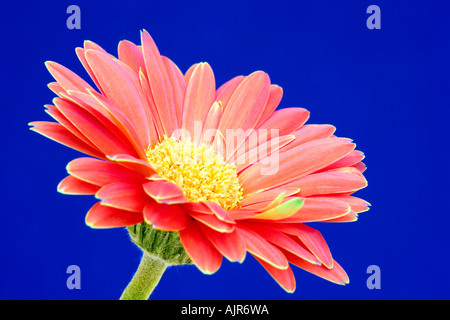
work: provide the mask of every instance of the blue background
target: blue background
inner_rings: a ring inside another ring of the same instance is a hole
[[[89,39],[116,55],[118,42],[124,38],[139,43],[139,31],[144,28],[150,32],[162,53],[174,60],[184,73],[193,62],[208,61],[214,70],[218,85],[237,75],[264,69],[271,77],[271,81],[285,88],[281,107],[305,107],[311,111],[310,123],[331,123],[337,127],[337,135],[352,138],[366,155],[368,187],[357,194],[373,205],[371,211],[361,214],[358,222],[345,224],[314,224],[325,236],[335,259],[346,269],[351,283],[346,286],[335,285],[295,267],[297,289],[294,294],[285,293],[252,257],[248,256],[243,264],[224,262],[219,272],[211,276],[204,275],[193,266],[169,268],[153,295],[155,299],[450,299],[449,252],[450,207],[449,202],[450,154],[449,150],[450,90],[450,1],[199,1],[77,1],[11,1],[2,3],[0,16],[1,44],[1,100],[0,135],[1,139],[0,230],[0,299],[117,299],[136,269],[140,259],[140,252],[129,240],[125,229],[95,230],[84,225],[85,213],[95,201],[94,197],[60,195],[56,190],[57,183],[66,175],[65,166],[71,160],[82,155],[28,130],[28,121],[49,120],[42,105],[51,102],[54,95],[46,86],[52,79],[44,65],[45,60],[57,61],[87,79],[87,75],[76,57],[74,49]],[[375,4],[381,7],[381,31],[366,28],[367,6]],[[66,9],[71,3],[81,7],[81,30],[68,30]],[[81,268],[81,290],[68,290],[66,268],[73,263]],[[381,290],[368,290],[366,268],[377,264],[381,270]]]

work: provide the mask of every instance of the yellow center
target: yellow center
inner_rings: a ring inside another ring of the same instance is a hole
[[[237,173],[233,164],[227,164],[220,155],[216,154],[213,147],[202,144],[198,146],[189,140],[184,140],[178,141],[174,138],[169,138],[165,137],[163,141],[159,143],[152,148],[147,149],[146,154],[148,161],[161,177],[174,183],[181,188],[184,194],[187,199],[194,202],[205,201],[211,201],[216,203],[226,210],[235,208],[243,198],[243,190],[237,177]]]

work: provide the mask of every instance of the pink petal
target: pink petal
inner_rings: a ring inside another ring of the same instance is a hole
[[[133,125],[143,145],[148,146],[151,140],[150,135],[149,122],[146,111],[147,106],[140,85],[138,76],[129,69],[125,64],[118,60],[113,59],[108,55],[92,50],[87,50],[85,54],[86,58],[100,85],[105,96],[115,105],[121,108],[124,114]]]
[[[295,137],[291,135],[287,135],[279,137],[268,138],[268,140],[264,141],[264,138],[256,143],[256,146],[250,149],[249,148],[248,143],[252,144],[251,141],[254,137],[252,134],[247,138],[247,141],[240,146],[236,151],[234,155],[226,161],[229,163],[233,161],[235,163],[238,174],[243,170],[248,167],[258,162],[262,162],[266,159],[270,159],[273,155],[274,158],[279,151],[279,150],[285,146],[293,141]],[[258,139],[254,139],[255,142]]]
[[[276,110],[267,120],[258,127],[258,130],[265,129],[278,129],[280,137],[287,134],[290,134],[301,127],[305,123],[309,117],[309,111],[305,109],[301,108],[286,108],[284,109]]]
[[[220,101],[224,109],[227,105],[231,97],[235,91],[245,78],[244,76],[238,76],[228,81],[217,89],[215,99],[215,101]]]
[[[86,59],[85,54],[87,49],[81,48],[77,47],[79,48],[76,48],[76,53],[80,61],[87,72],[95,84],[102,94],[103,94],[103,92],[99,83],[94,73],[88,63]],[[91,91],[95,91],[93,90],[88,90]]]
[[[142,159],[146,159],[144,150],[149,146],[144,144],[144,143],[139,136],[133,125],[120,108],[121,107],[116,106],[105,99],[105,97],[93,91],[88,92],[107,113],[108,117],[127,138],[127,139],[134,147],[136,151]],[[151,143],[153,143],[157,140],[154,137],[154,131],[149,122]]]
[[[262,192],[252,194],[245,198],[239,203],[242,208],[250,207],[254,209],[259,212],[265,211],[272,208],[272,205],[276,199],[277,199],[283,194],[281,201],[279,201],[275,204],[279,205],[284,198],[285,197],[290,196],[296,194],[300,191],[298,188],[287,188],[281,187],[283,188],[278,188],[266,190]]]
[[[198,221],[202,223],[210,228],[219,232],[225,233],[229,233],[233,231],[235,227],[234,223],[231,223],[225,222],[217,218],[215,215],[199,213],[197,212],[191,211],[190,210],[189,215]]]
[[[218,250],[214,246],[204,234],[196,222],[190,221],[185,229],[179,231],[180,240],[187,253],[196,266],[205,274],[213,274],[220,268],[222,261],[222,256]]]
[[[301,245],[292,238],[285,234],[277,230],[275,224],[275,229],[272,225],[255,223],[245,224],[250,227],[266,240],[279,247],[287,251],[306,260],[311,263],[317,264],[321,263],[311,252],[307,250]]]
[[[248,175],[241,181],[245,194],[250,194],[255,192],[272,188],[288,183],[300,177],[305,176],[322,168],[340,159],[353,150],[355,146],[346,139],[338,138],[330,138],[328,139],[314,140],[296,147],[285,152],[280,152],[278,159],[274,158],[274,162],[278,160],[278,172],[274,175],[262,175],[260,170],[256,170],[250,166],[248,170],[251,170],[252,174]],[[258,168],[263,168],[263,164],[255,164]]]
[[[61,95],[59,94],[64,93],[67,91],[57,82],[52,82],[47,85],[49,89],[53,91],[56,95]]]
[[[101,159],[105,158],[104,154],[97,149],[90,146],[86,144],[60,124],[51,122],[41,121],[37,121],[29,123],[30,127],[31,126],[30,130],[34,131],[43,135],[48,138],[67,146],[81,152]]]
[[[290,266],[285,270],[274,267],[268,263],[261,259],[255,256],[255,258],[265,269],[280,286],[289,293],[293,293],[295,291],[296,285],[295,277],[292,270]]]
[[[292,133],[295,136],[295,140],[290,144],[283,147],[282,151],[285,152],[298,146],[314,140],[324,139],[332,136],[336,129],[334,126],[328,125],[304,125],[298,130]]]
[[[142,50],[139,46],[127,40],[119,41],[118,50],[118,58],[132,69],[137,76],[139,73],[140,69],[145,69],[145,67]]]
[[[307,196],[328,194],[349,192],[361,189],[367,186],[367,180],[361,175],[357,175],[353,173],[328,171],[320,173],[312,174],[301,178],[287,185],[300,188],[299,196]]]
[[[184,78],[185,85],[187,86],[193,73],[196,68],[200,63],[195,63],[197,64],[194,64],[190,67],[189,68],[186,72],[183,78]]]
[[[146,177],[149,177],[158,173],[149,165],[149,163],[143,160],[139,159],[136,158],[126,154],[114,154],[116,155],[108,156],[107,158],[112,161],[117,163],[131,170],[137,171],[137,172]]]
[[[256,123],[256,127],[258,127],[270,117],[275,111],[281,101],[283,94],[283,89],[280,87],[276,85],[271,85],[268,99],[265,105],[261,116],[257,124]]]
[[[88,50],[88,49],[98,51],[102,53],[108,54],[101,46],[97,44],[92,41],[88,40],[85,40],[83,44],[85,49]],[[111,57],[113,57],[112,54]]]
[[[353,150],[353,151],[338,161],[322,169],[321,171],[326,171],[337,168],[344,167],[349,167],[354,165],[358,163],[363,160],[365,156],[362,152],[357,150]]]
[[[114,107],[108,102],[102,98],[102,96],[95,92],[91,91],[87,94],[70,90],[66,94],[62,94],[63,101],[68,101],[86,111],[103,124],[111,133],[113,135],[125,145],[129,148],[134,150],[133,154],[146,159],[143,147],[132,126],[123,114],[118,108]],[[53,100],[57,103],[60,99]]]
[[[147,223],[152,224],[155,228],[168,231],[178,231],[186,228],[188,221],[188,216],[180,206],[176,205],[168,205],[162,204],[150,203],[145,206],[143,212],[144,218]]]
[[[178,186],[171,182],[167,181],[151,181],[144,184],[143,183],[143,187],[146,193],[153,199],[157,202],[163,204],[167,204],[184,203],[188,202],[184,195],[182,190]]]
[[[354,222],[358,220],[358,216],[353,210],[348,213],[348,214],[337,218],[320,221],[322,222],[337,223],[350,222]]]
[[[65,194],[72,195],[94,195],[100,188],[99,186],[91,184],[81,180],[69,175],[60,182],[57,188],[58,192]]]
[[[270,221],[282,220],[284,221],[290,217],[294,216],[302,207],[304,203],[304,199],[296,197],[292,197],[292,198],[274,208],[268,210],[264,212],[258,214],[252,217],[251,219],[269,220]]]
[[[333,259],[331,253],[327,244],[321,233],[317,230],[310,227],[306,225],[300,225],[296,228],[299,230],[298,237],[302,242],[317,258],[320,262],[328,268],[333,268]]]
[[[70,70],[59,64],[55,62],[47,61],[45,64],[47,68],[52,75],[58,83],[65,91],[70,90],[74,90],[82,92],[87,92],[86,88],[87,89],[94,90],[90,85],[76,74]]]
[[[44,107],[48,108],[45,111],[58,122],[61,124],[74,135],[79,139],[85,143],[93,148],[97,148],[91,142],[91,141],[84,136],[58,109],[56,106],[51,105],[47,105]]]
[[[224,255],[227,259],[233,262],[236,261],[243,262],[245,258],[246,254],[245,244],[244,243],[235,230],[233,232],[227,233],[218,232],[214,230],[203,224],[198,224],[206,236],[220,253]]]
[[[281,232],[295,236],[301,241],[306,248],[308,248],[320,262],[329,268],[333,267],[333,259],[331,253],[327,244],[325,240],[319,231],[308,226],[303,224],[285,224],[275,225],[274,223],[273,227]]]
[[[209,201],[203,201],[205,202],[201,202],[220,220],[229,223],[233,224],[235,223],[234,221],[225,209],[224,209],[219,205],[216,203]]]
[[[202,134],[202,141],[200,142],[203,142],[207,144],[211,144],[214,140],[217,133],[217,129],[223,114],[223,107],[220,103],[216,102],[215,102],[210,109],[206,118],[205,121]]]
[[[176,118],[177,120],[176,125],[177,129],[182,127],[183,106],[186,89],[186,84],[184,81],[184,77],[182,73],[176,65],[168,57],[162,56],[161,58],[163,63],[169,80],[172,88],[171,92],[172,92],[175,109]]]
[[[126,211],[101,205],[99,201],[90,209],[86,216],[85,220],[87,225],[93,228],[112,228],[123,227],[133,225],[140,223],[144,221],[143,217],[141,213]]]
[[[142,212],[144,208],[147,204],[151,202],[151,199],[147,196],[142,187],[142,185],[123,182],[116,182],[104,186],[96,193],[96,198],[100,199],[103,205],[109,206],[124,210],[138,212]]]
[[[208,63],[202,63],[197,65],[192,74],[186,89],[184,104],[182,123],[182,128],[187,131],[192,140],[198,143],[201,141],[202,133],[197,131],[201,131],[205,123],[208,114],[211,107],[214,102],[215,94],[215,83],[214,74]],[[196,121],[199,125],[199,130],[195,129]]]
[[[314,222],[338,218],[350,213],[351,209],[347,203],[332,198],[316,197],[307,197],[302,208],[298,212],[291,216],[286,219],[279,221],[285,223],[299,223]]]
[[[349,283],[349,279],[343,268],[335,261],[333,263],[333,268],[330,269],[325,266],[321,265],[321,266],[311,264],[308,262],[298,257],[287,252],[286,257],[288,258],[289,262],[309,272],[334,283],[344,285]]]
[[[369,210],[370,203],[362,199],[353,196],[347,195],[333,195],[333,198],[337,200],[343,201],[347,203],[355,213],[359,213],[364,212]]]
[[[78,91],[68,90],[67,93],[60,95],[61,97],[71,101],[78,105],[82,106],[82,107],[93,114],[93,110],[94,110],[101,114],[105,118],[112,121],[112,118],[108,112],[100,102],[96,100],[94,96],[89,93],[80,92]]]
[[[159,114],[164,131],[167,136],[171,136],[173,131],[177,128],[177,123],[175,106],[173,102],[173,96],[170,95],[169,91],[171,90],[170,81],[167,75],[161,56],[157,47],[150,35],[145,30],[141,34],[141,39],[144,61],[145,61],[146,71],[154,102]]]
[[[288,268],[288,264],[286,259],[284,255],[274,246],[267,241],[257,233],[249,228],[243,225],[239,224],[236,228],[240,237],[244,240],[247,250],[253,255],[263,260],[276,268],[284,270]]]
[[[146,98],[149,109],[149,119],[150,117],[154,128],[156,138],[152,140],[152,146],[159,141],[159,137],[161,137],[166,134],[164,130],[160,114],[164,110],[158,110],[154,100],[152,91],[149,83],[147,78],[141,69],[139,73],[139,78],[142,89],[144,94]],[[152,127],[151,124],[148,126]]]
[[[246,77],[234,92],[224,110],[223,116],[220,122],[219,130],[225,134],[227,129],[239,129],[244,131],[248,129],[253,129],[261,116],[261,110],[266,103],[269,95],[270,87],[270,80],[268,75],[261,71],[257,71]]]
[[[67,171],[72,175],[83,181],[99,186],[103,186],[115,182],[127,182],[136,184],[140,184],[146,181],[145,177],[134,171],[126,168],[118,164],[91,158],[79,158],[70,162],[67,166]]]
[[[105,154],[121,154],[119,153],[135,154],[134,149],[129,145],[120,140],[116,133],[113,126],[108,126],[96,117],[82,108],[68,101],[59,98],[55,98],[54,101],[59,111],[94,145]]]

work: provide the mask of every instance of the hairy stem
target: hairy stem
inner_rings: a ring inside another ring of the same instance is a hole
[[[156,286],[159,282],[162,276],[168,265],[168,264],[159,258],[152,256],[144,251],[142,258],[138,268],[135,274],[126,288],[121,295],[120,300],[147,300],[150,296]]]

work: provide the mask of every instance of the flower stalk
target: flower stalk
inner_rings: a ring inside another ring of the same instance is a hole
[[[120,300],[147,300],[150,296],[156,286],[159,282],[168,265],[166,262],[159,258],[151,255],[143,251],[143,255],[141,261],[137,270],[131,281],[121,295]]]
[[[132,279],[122,294],[119,300],[147,300],[160,280],[167,267],[174,265],[193,264],[181,243],[178,232],[170,231],[165,231],[154,229],[152,225],[143,222],[138,224],[127,227],[131,241],[135,243],[143,252],[143,256],[136,272]]]

